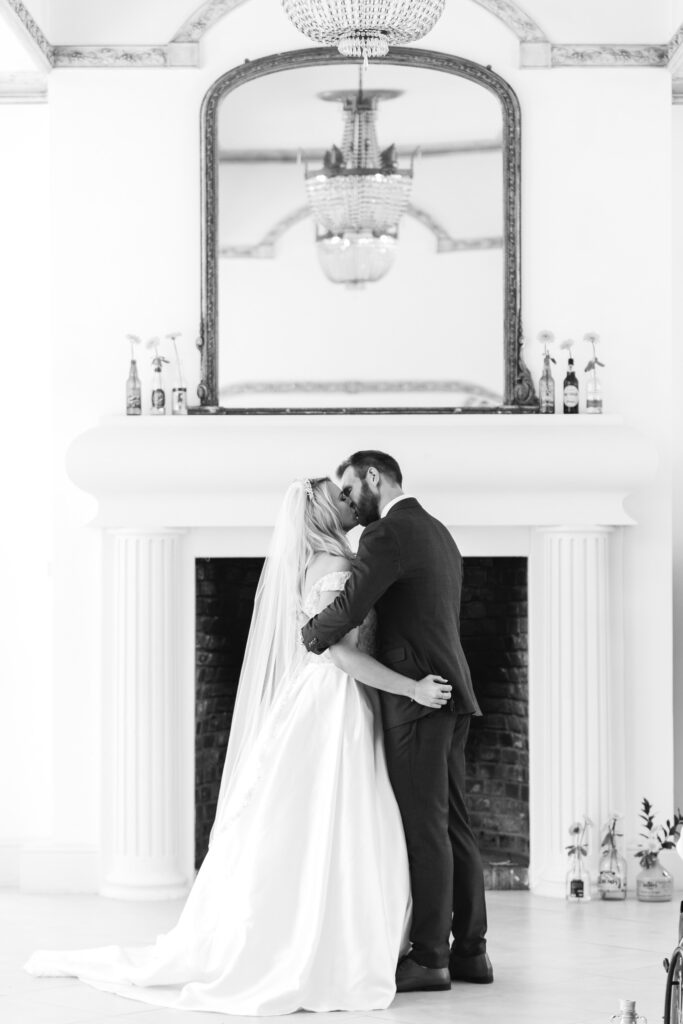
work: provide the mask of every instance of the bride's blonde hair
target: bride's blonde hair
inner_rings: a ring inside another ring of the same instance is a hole
[[[303,589],[307,571],[316,555],[324,553],[340,556],[351,559],[353,554],[347,542],[339,512],[326,485],[332,482],[328,476],[303,480],[307,497],[304,513],[303,556],[301,560],[299,590],[301,599],[303,599]]]

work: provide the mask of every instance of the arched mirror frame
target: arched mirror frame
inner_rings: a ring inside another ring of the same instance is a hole
[[[530,374],[522,358],[521,305],[521,219],[520,215],[521,121],[519,102],[512,87],[490,68],[465,59],[441,52],[395,46],[381,62],[393,65],[438,71],[463,77],[481,85],[493,93],[501,104],[503,118],[504,246],[504,394],[502,406],[489,408],[439,407],[221,408],[218,401],[218,323],[217,274],[218,268],[217,193],[218,171],[217,116],[219,103],[227,94],[254,79],[288,70],[331,64],[361,63],[360,59],[346,58],[333,48],[310,48],[286,52],[249,61],[225,73],[208,90],[201,107],[202,263],[201,329],[200,333],[201,375],[197,393],[201,403],[193,412],[251,415],[304,414],[450,414],[460,412],[536,412],[538,404]]]

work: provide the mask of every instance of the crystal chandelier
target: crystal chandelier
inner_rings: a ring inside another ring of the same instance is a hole
[[[395,234],[374,234],[369,231],[350,232],[341,235],[325,234],[318,236],[316,244],[318,258],[325,275],[334,283],[342,284],[351,289],[361,289],[368,283],[376,282],[387,274],[393,265],[397,239]]]
[[[386,56],[390,45],[404,44],[421,38],[432,28],[443,12],[446,0],[282,0],[284,11],[299,31],[319,43],[336,46],[344,56],[368,58]]]
[[[407,206],[412,186],[413,171],[398,169],[396,150],[393,145],[380,153],[375,126],[378,99],[389,99],[401,94],[397,90],[374,90],[363,92],[362,88],[355,92],[344,90],[320,94],[322,99],[343,102],[344,130],[341,148],[334,146],[325,154],[322,170],[306,173],[305,180],[308,201],[314,220],[328,235],[342,235],[348,232],[387,235],[395,233],[400,219]]]

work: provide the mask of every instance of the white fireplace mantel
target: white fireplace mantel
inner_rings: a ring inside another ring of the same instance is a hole
[[[391,452],[403,466],[406,488],[460,535],[475,527],[486,552],[494,553],[511,528],[523,528],[528,559],[530,748],[531,886],[541,894],[563,895],[563,824],[586,812],[597,822],[622,803],[624,755],[618,725],[622,714],[621,528],[632,524],[623,501],[646,484],[657,468],[653,445],[615,416],[464,415],[239,416],[111,419],[79,436],[67,455],[71,479],[99,501],[95,525],[103,528],[105,634],[102,661],[104,824],[102,838],[102,893],[119,898],[167,898],[183,895],[192,879],[194,818],[195,558],[263,553],[286,484],[298,476],[332,474],[340,459],[360,448],[378,448]]]
[[[434,514],[453,526],[584,524],[623,525],[633,522],[624,508],[624,498],[652,477],[656,463],[653,445],[615,416],[464,415],[218,416],[111,418],[77,438],[68,452],[68,472],[74,483],[98,499],[97,526],[229,527],[271,525],[286,485],[297,476],[332,474],[342,458],[358,449],[377,448],[391,452],[403,466],[406,489],[420,497]]]

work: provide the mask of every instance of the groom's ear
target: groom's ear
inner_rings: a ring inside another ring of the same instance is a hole
[[[380,473],[375,467],[371,466],[367,468],[366,476],[366,480],[367,480],[376,487],[380,484]]]

